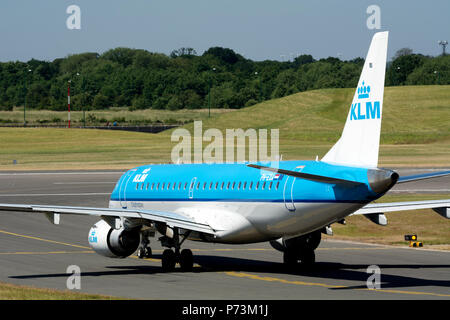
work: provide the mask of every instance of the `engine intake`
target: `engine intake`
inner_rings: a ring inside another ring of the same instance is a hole
[[[140,244],[140,233],[138,228],[130,230],[120,229],[113,229],[108,223],[103,220],[100,220],[90,229],[88,238],[89,244],[96,253],[103,256],[113,258],[124,258],[134,253]]]

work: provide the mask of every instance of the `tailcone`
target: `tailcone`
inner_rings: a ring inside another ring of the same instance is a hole
[[[368,169],[367,173],[369,185],[372,191],[376,193],[385,193],[395,185],[399,177],[398,173],[392,170],[386,169]]]

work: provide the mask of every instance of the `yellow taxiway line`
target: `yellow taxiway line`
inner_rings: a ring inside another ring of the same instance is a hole
[[[348,286],[332,285],[323,283],[309,282],[294,280],[289,280],[273,277],[261,276],[254,274],[232,271],[218,272],[219,273],[223,273],[229,276],[249,279],[270,282],[275,282],[293,285],[308,286],[315,286],[333,289],[342,289],[349,288]],[[450,294],[442,294],[430,292],[422,292],[398,290],[382,289],[377,289],[360,288],[352,290],[365,290],[373,292],[378,292],[402,294],[413,295],[425,295],[441,297],[450,297]],[[45,239],[33,236],[23,235],[3,230],[0,230],[0,233],[46,242],[85,249],[90,249],[89,247],[77,245]],[[63,251],[35,252],[18,252],[0,253],[0,255],[24,254],[58,254],[81,253],[94,253],[90,250],[88,251],[71,251],[73,252]],[[225,251],[229,252],[236,251],[259,251],[272,250],[265,248],[244,248],[234,249],[230,248],[231,249],[194,249],[191,251]],[[366,250],[371,249],[373,250],[390,249],[383,247],[365,248],[349,247],[347,248],[321,248],[327,250],[335,249],[338,250]],[[150,262],[160,262],[160,259],[147,258],[142,260]],[[130,256],[133,258],[141,260],[136,256]],[[202,267],[197,264],[193,267]],[[155,250],[155,252],[161,251],[163,250]]]

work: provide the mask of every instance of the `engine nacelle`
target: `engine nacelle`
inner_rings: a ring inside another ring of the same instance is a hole
[[[300,250],[303,248],[314,250],[319,246],[321,239],[321,232],[322,231],[318,230],[311,233],[303,235],[298,237],[286,239],[282,238],[275,240],[270,241],[271,246],[275,249],[283,252],[287,250],[287,249],[292,250]]]
[[[134,253],[140,244],[140,235],[139,228],[131,230],[117,229],[112,228],[108,223],[103,220],[100,220],[90,229],[88,238],[89,244],[96,253],[103,256],[113,258],[124,258]]]

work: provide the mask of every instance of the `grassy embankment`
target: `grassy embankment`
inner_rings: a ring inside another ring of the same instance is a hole
[[[126,132],[71,129],[0,128],[0,170],[53,169],[71,169],[128,168],[147,163],[170,162],[171,149],[177,144],[169,139],[173,130],[152,134]],[[248,108],[221,113],[216,111],[209,120],[207,116],[207,110],[193,111],[166,112],[165,117],[184,120],[189,119],[203,119],[203,130],[210,128],[219,128],[225,137],[225,128],[280,129],[280,152],[285,160],[292,159],[314,159],[317,155],[321,158],[340,136],[348,111],[354,89],[327,89],[304,92],[278,99],[267,101]],[[450,86],[418,86],[416,87],[388,87],[385,91],[380,156],[380,166],[444,167],[449,165],[450,153]],[[120,116],[129,119],[136,117],[151,117],[152,111],[139,111],[139,115],[121,110]],[[193,132],[193,123],[183,126]],[[155,111],[159,117],[163,117],[161,111]],[[114,118],[112,110],[107,117]],[[196,112],[199,117],[192,116]]]

